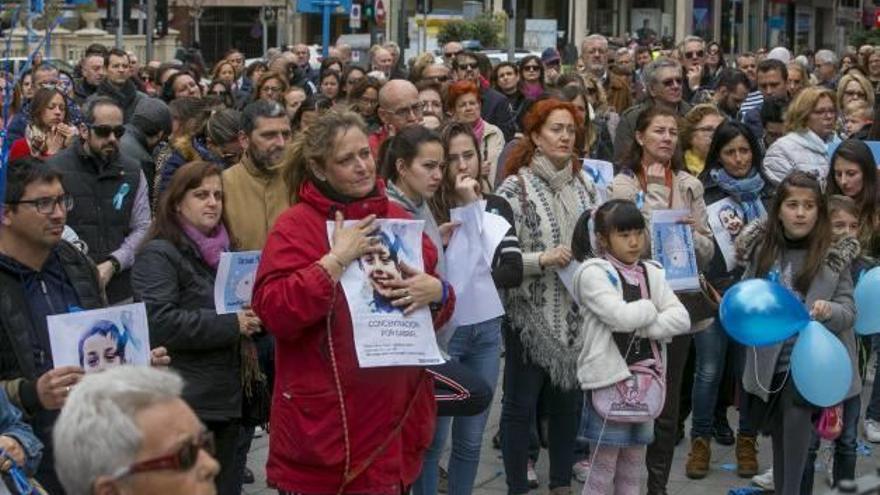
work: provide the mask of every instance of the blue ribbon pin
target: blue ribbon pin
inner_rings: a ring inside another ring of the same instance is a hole
[[[121,210],[123,205],[124,200],[127,194],[130,192],[131,188],[128,183],[123,183],[118,190],[114,196],[113,201],[113,205],[116,210]]]

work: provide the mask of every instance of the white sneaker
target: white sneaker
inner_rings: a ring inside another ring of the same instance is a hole
[[[774,483],[773,472],[772,468],[761,474],[752,477],[751,482],[755,485],[767,491],[774,491]]]
[[[539,482],[537,473],[535,469],[533,461],[529,460],[527,468],[527,479],[529,488],[533,489],[539,487]]]
[[[864,432],[866,440],[872,443],[880,443],[880,422],[870,419],[866,419],[864,425]]]
[[[589,474],[591,466],[589,458],[580,461],[574,464],[572,469],[574,478],[581,483],[585,482]]]

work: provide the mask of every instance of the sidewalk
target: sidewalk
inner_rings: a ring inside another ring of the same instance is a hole
[[[691,480],[685,477],[685,465],[689,448],[687,438],[677,446],[668,487],[668,495],[726,495],[730,489],[749,486],[749,480],[738,478],[735,472],[734,446],[725,447],[713,442],[711,471],[708,477],[702,480]],[[483,441],[480,464],[473,495],[504,495],[507,490],[500,451],[492,449],[491,439],[497,430],[500,418],[500,393],[496,393]],[[247,464],[255,472],[256,484],[245,486],[244,493],[248,495],[266,495],[277,493],[266,487],[264,466],[268,452],[268,435],[254,440]],[[863,452],[857,458],[857,476],[868,474],[877,468],[880,457],[880,445],[867,444],[870,454]],[[548,452],[543,450],[536,468],[542,485],[531,494],[547,494]],[[761,471],[772,466],[772,452],[770,438],[759,438],[759,459]],[[813,493],[822,494],[829,490],[824,469],[817,467]],[[579,494],[582,486],[573,479],[573,494]],[[731,409],[730,425],[736,425],[735,412]],[[863,408],[870,390],[869,381],[863,404]],[[643,470],[643,480],[647,479],[647,473]],[[688,432],[689,424],[685,424]]]

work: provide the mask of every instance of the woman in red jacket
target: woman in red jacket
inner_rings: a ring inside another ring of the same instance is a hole
[[[269,483],[282,493],[315,494],[348,493],[386,495],[403,494],[419,475],[423,453],[432,440],[436,414],[432,378],[420,367],[359,368],[355,352],[352,324],[346,299],[338,280],[347,266],[363,255],[382,248],[371,239],[375,218],[409,218],[405,211],[388,200],[382,180],[378,179],[364,123],[358,115],[349,111],[329,111],[296,138],[288,159],[288,182],[295,204],[278,218],[266,244],[255,284],[253,307],[276,340],[276,374],[271,415],[272,432],[267,470]],[[454,297],[450,286],[433,275],[438,253],[427,237],[423,235],[423,257],[427,271],[397,283],[392,303],[408,312],[430,305],[437,329],[452,315]],[[326,221],[337,221],[332,250],[326,236]],[[343,228],[342,219],[359,220],[358,224]]]

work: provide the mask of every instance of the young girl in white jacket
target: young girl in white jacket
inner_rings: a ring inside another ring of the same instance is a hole
[[[592,215],[596,242],[595,257],[585,260],[574,276],[575,299],[584,309],[584,345],[579,357],[577,375],[583,390],[587,391],[580,435],[590,442],[593,455],[591,471],[583,489],[583,495],[602,494],[628,495],[639,493],[639,479],[647,445],[653,441],[653,421],[626,423],[607,420],[598,414],[591,403],[592,391],[618,383],[630,377],[629,365],[652,358],[652,342],[660,347],[661,363],[665,361],[665,343],[674,336],[689,332],[690,326],[689,315],[666,281],[662,267],[653,261],[639,259],[646,244],[645,219],[632,201],[616,199],[606,202]]]

